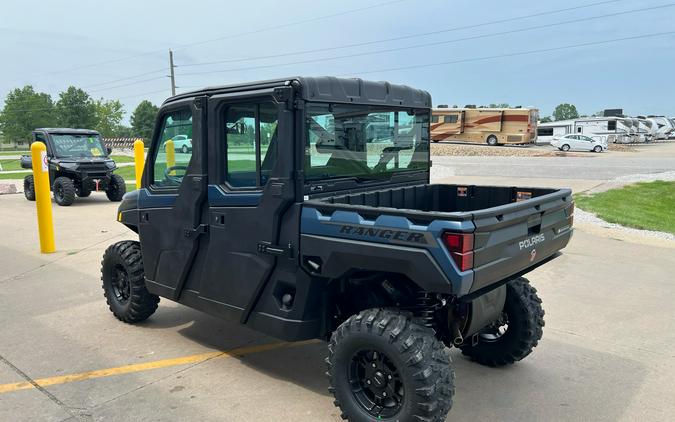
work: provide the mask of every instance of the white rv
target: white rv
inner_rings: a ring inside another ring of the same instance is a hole
[[[637,138],[637,118],[635,126],[631,118],[615,117],[592,117],[590,118],[584,118],[576,119],[574,123],[574,133],[583,134],[590,136],[600,136],[606,138],[607,143],[627,143],[634,142]]]
[[[560,137],[572,133],[575,121],[573,120],[565,120],[561,121],[557,121],[542,123],[540,122],[537,127],[537,144],[550,144],[554,137]]]
[[[656,124],[653,120],[648,118],[645,116],[638,116],[638,120],[640,125],[640,131],[644,133],[644,142],[650,142],[654,139],[656,132]]]
[[[657,126],[656,131],[655,140],[661,140],[668,139],[675,130],[675,126],[671,120],[663,116],[657,116],[651,115],[647,117],[652,119]]]

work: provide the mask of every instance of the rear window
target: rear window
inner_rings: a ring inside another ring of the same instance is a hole
[[[306,124],[305,170],[307,180],[314,180],[347,177],[353,177],[359,180],[388,179],[393,173],[410,171],[429,170],[429,109],[393,109],[389,107],[343,104],[310,103],[307,107]]]

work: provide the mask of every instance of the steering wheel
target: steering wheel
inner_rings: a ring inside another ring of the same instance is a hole
[[[173,175],[171,173],[176,171],[177,170],[181,170],[186,171],[188,166],[176,165],[175,166],[171,166],[166,168],[164,171],[164,176],[165,180],[168,180],[176,184],[180,184],[182,182],[183,176],[179,176]]]

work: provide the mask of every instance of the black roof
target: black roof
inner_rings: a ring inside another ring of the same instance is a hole
[[[431,108],[431,95],[426,91],[409,87],[405,85],[398,85],[385,82],[366,81],[358,78],[341,78],[324,76],[322,77],[292,77],[238,84],[209,87],[177,95],[166,100],[163,104],[201,95],[213,95],[234,92],[273,88],[294,83],[298,86],[301,98],[308,101],[335,102],[409,107],[414,108]]]
[[[99,135],[99,132],[94,130],[86,129],[62,128],[37,128],[33,131],[42,131],[51,134],[74,134],[95,135]]]

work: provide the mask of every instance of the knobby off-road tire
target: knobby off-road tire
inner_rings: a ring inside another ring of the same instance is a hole
[[[124,179],[120,175],[112,173],[110,183],[106,192],[107,197],[110,201],[117,202],[121,201],[123,196],[126,192],[126,187]]]
[[[23,185],[24,187],[24,194],[27,200],[31,201],[35,201],[35,189],[33,175],[27,175],[29,176],[25,176]]]
[[[488,366],[495,367],[512,364],[528,356],[537,345],[543,334],[544,320],[544,311],[541,305],[542,301],[538,296],[535,288],[531,286],[526,278],[520,277],[506,284],[507,291],[503,314],[503,319],[509,324],[505,331],[501,333],[496,325],[481,332],[478,337],[479,341],[476,346],[467,345],[461,346],[462,353],[478,363]]]
[[[454,376],[448,350],[436,338],[433,330],[415,322],[409,313],[386,309],[369,309],[351,317],[338,327],[332,336],[328,346],[329,353],[326,362],[328,367],[329,391],[335,396],[334,404],[340,408],[342,418],[354,422],[381,420],[388,421],[443,421],[451,407],[454,393]],[[374,410],[368,411],[370,405]]]
[[[108,247],[103,256],[101,273],[102,285],[107,303],[112,313],[120,320],[127,323],[133,323],[143,321],[152,315],[158,307],[159,297],[148,292],[145,284],[144,273],[140,244],[135,241],[120,241]]]
[[[90,196],[91,192],[92,192],[91,189],[81,186],[80,188],[76,189],[76,192],[77,196],[82,198]]]
[[[75,199],[76,191],[74,183],[70,178],[66,177],[58,177],[54,182],[52,190],[53,190],[54,198],[56,203],[61,206],[69,206],[73,203]]]

